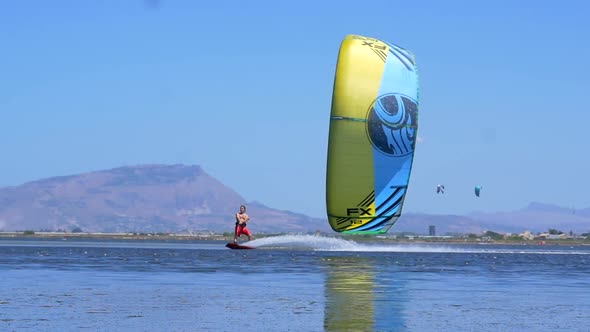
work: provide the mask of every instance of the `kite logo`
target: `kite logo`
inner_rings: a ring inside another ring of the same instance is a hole
[[[387,49],[388,48],[384,45],[376,44],[375,42],[363,41],[363,46],[368,46],[372,48],[377,48],[375,49],[383,50],[383,51]]]
[[[357,40],[362,41],[362,46],[368,47],[384,62],[386,62],[387,56],[387,52],[388,46],[379,40],[365,37],[357,36],[355,36],[352,38]]]
[[[387,155],[397,157],[411,154],[414,150],[417,134],[417,103],[408,97],[400,94],[386,94],[377,98],[372,104],[367,114],[366,128],[368,137],[374,148]]]
[[[347,216],[351,216],[352,215],[357,216],[361,216],[366,215],[371,216],[371,208],[366,208],[366,209],[362,207],[358,207],[353,208],[348,208],[347,211]]]

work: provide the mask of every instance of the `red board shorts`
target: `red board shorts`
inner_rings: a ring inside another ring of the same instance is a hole
[[[249,230],[246,225],[238,225],[236,228],[236,236],[238,237],[242,235],[243,234],[248,236],[252,236],[251,232]]]

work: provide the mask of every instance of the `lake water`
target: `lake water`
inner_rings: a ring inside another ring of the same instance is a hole
[[[0,240],[0,331],[304,331],[590,331],[590,246],[579,246],[400,244],[362,244],[335,238],[290,235],[259,239],[251,242],[257,250],[232,250],[225,248],[223,242],[83,241]]]

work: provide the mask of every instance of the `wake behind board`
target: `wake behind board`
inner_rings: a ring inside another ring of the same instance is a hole
[[[232,242],[228,243],[227,242],[226,247],[227,247],[231,249],[255,249],[255,247],[248,246],[244,245],[242,245],[235,243],[230,243]]]

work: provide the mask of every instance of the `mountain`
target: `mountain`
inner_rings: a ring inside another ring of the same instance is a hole
[[[435,226],[437,235],[454,234],[464,234],[471,233],[478,234],[484,232],[489,228],[484,225],[482,225],[477,221],[466,216],[456,215],[436,215],[420,213],[404,213],[398,220],[389,232],[410,232],[420,234],[429,234],[429,226]]]
[[[522,209],[514,211],[494,212],[475,212],[465,215],[439,215],[408,213],[402,215],[391,230],[397,232],[416,232],[420,234],[428,234],[428,226],[435,225],[437,234],[442,235],[448,233],[470,233],[479,234],[489,230],[500,233],[521,233],[527,230],[536,233],[546,232],[551,228],[565,232],[582,233],[590,232],[590,208],[577,210],[544,203],[533,202]]]
[[[233,231],[234,215],[244,203],[252,220],[251,229],[254,233],[306,233],[320,231],[334,234],[325,218],[315,218],[289,211],[277,210],[258,202],[246,202],[242,196],[205,172],[200,166],[174,165],[140,165],[123,167],[75,175],[47,178],[13,187],[0,188],[0,231],[46,230],[50,231],[79,229],[85,232],[193,232],[212,231],[220,233]],[[457,233],[481,233],[489,230],[501,233],[520,233],[527,230],[537,233],[553,228],[566,232],[584,233],[590,231],[590,208],[580,209],[565,208],[549,204],[534,202],[520,210],[504,212],[476,212],[465,215],[437,215],[421,213],[404,213],[389,233],[410,232],[427,235],[430,225],[436,226],[436,234]]]
[[[565,208],[549,204],[534,202],[519,210],[506,212],[484,213],[473,213],[468,216],[482,223],[491,224],[500,229],[509,229],[514,231],[526,229],[535,232],[545,232],[552,228],[565,232],[584,233],[590,231],[590,218],[589,209],[576,210],[571,208]]]
[[[252,220],[252,231],[269,233],[280,232],[298,232],[329,231],[329,225],[323,220],[288,211],[275,210],[257,202],[248,203],[237,193],[209,175],[198,166],[174,165],[140,165],[68,176],[54,177],[31,182],[19,186],[0,189],[0,231],[32,230],[70,231],[78,228],[85,232],[191,232],[200,231],[233,232],[234,215],[244,203]]]

